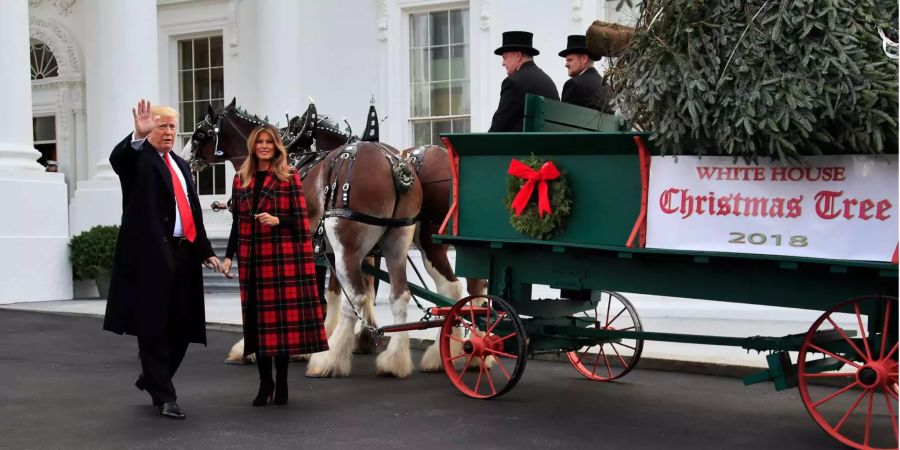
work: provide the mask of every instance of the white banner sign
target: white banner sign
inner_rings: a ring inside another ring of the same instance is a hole
[[[651,163],[646,246],[655,248],[782,255],[851,260],[892,261],[898,244],[898,160],[896,155],[880,156],[840,156],[807,157],[803,166],[785,166],[778,163],[746,164],[727,157],[670,157],[653,157]]]

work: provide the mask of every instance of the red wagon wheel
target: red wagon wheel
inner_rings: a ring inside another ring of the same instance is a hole
[[[507,302],[495,296],[470,296],[459,301],[451,308],[442,327],[440,337],[440,350],[444,370],[453,385],[464,394],[473,398],[488,399],[504,394],[515,385],[523,373],[527,359],[525,330],[522,321]]]
[[[897,299],[890,297],[862,297],[841,304],[826,311],[812,326],[807,333],[798,355],[798,380],[802,400],[813,419],[828,433],[843,444],[859,449],[898,448],[898,396],[897,392],[898,372]]]
[[[639,339],[618,339],[604,342],[597,345],[585,347],[567,354],[569,360],[579,373],[592,380],[601,381],[610,381],[620,378],[630,372],[639,360],[642,352],[643,340]],[[643,331],[639,316],[631,303],[620,293],[603,291],[600,299],[594,304],[594,308],[583,312],[576,316],[576,320],[588,320],[592,323],[587,328],[609,330],[624,330]]]

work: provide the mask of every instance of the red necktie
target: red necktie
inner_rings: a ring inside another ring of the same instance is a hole
[[[170,172],[175,193],[176,204],[180,215],[184,234],[186,239],[190,242],[194,242],[196,235],[196,231],[190,205],[188,201],[183,187],[177,174],[170,161],[169,155],[167,151],[163,156],[165,162]]]

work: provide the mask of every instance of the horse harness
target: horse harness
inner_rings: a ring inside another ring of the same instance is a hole
[[[196,144],[207,136],[212,136],[214,139],[214,156],[218,158],[224,156],[224,152],[219,147],[219,139],[222,128],[223,120],[227,121],[243,140],[246,141],[248,137],[234,121],[225,113],[221,113],[216,116],[215,122],[208,113],[196,126],[198,132],[193,140]],[[234,113],[239,117],[258,126],[261,125],[272,125],[267,122],[256,117],[251,117],[236,109]]]
[[[358,152],[360,143],[355,142],[347,145],[338,152],[329,162],[323,199],[324,209],[312,240],[315,254],[322,257],[332,272],[337,271],[325,254],[326,248],[325,243],[326,237],[324,225],[326,218],[337,217],[377,226],[398,227],[414,225],[417,218],[393,218],[400,200],[400,195],[406,192],[410,189],[415,178],[404,160],[381,143],[370,142],[378,147],[392,169],[395,197],[394,207],[390,218],[375,217],[350,209],[351,191],[350,177]],[[361,314],[342,285],[342,291],[350,303],[351,308],[363,327],[375,336],[384,335],[383,331],[367,321]],[[301,168],[301,179],[305,178],[312,168],[324,160],[329,153],[322,152],[311,157],[304,156],[305,162]],[[345,182],[340,186],[341,206],[337,206],[338,190],[338,182],[343,170]],[[417,305],[430,316],[427,310],[413,297]]]
[[[208,113],[201,122],[194,126],[198,130],[192,138],[192,143],[194,147],[194,152],[196,152],[196,147],[199,142],[207,137],[207,135],[211,136],[215,139],[214,150],[214,155],[219,158],[225,154],[219,147],[219,138],[222,122],[225,116],[222,114],[218,115],[217,119],[214,123]]]
[[[421,146],[417,147],[410,152],[407,157],[407,161],[414,167],[417,174],[421,173],[421,168],[425,158],[424,151],[430,146],[426,145]]]
[[[425,151],[432,145],[422,145],[413,149],[406,154],[406,161],[414,167],[416,174],[421,175],[421,171],[425,158]],[[451,178],[447,178],[432,180],[424,180],[420,177],[420,184],[431,184],[451,181]]]
[[[328,181],[324,189],[325,209],[323,218],[332,217],[339,217],[377,226],[398,227],[413,225],[416,219],[414,217],[408,218],[382,218],[372,216],[352,210],[350,206],[351,196],[351,184],[350,175],[357,156],[359,145],[354,143],[346,146],[331,159],[327,176]],[[395,198],[394,207],[391,216],[395,215],[401,194],[409,190],[413,180],[410,173],[408,179],[398,180],[396,175],[398,171],[409,170],[405,162],[398,156],[381,143],[371,142],[378,147],[394,173],[395,189]],[[338,181],[343,170],[345,181],[340,187],[342,207],[337,206]]]

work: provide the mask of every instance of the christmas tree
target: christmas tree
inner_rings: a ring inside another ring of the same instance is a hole
[[[800,155],[847,153],[897,153],[898,138],[898,65],[883,51],[879,28],[895,36],[898,2],[881,0],[705,0],[646,0],[636,6],[640,14],[631,41],[608,74],[618,94],[617,101],[621,113],[639,127],[653,132],[654,144],[666,154],[694,154],[729,155],[751,161],[768,156],[782,161],[797,160]]]

